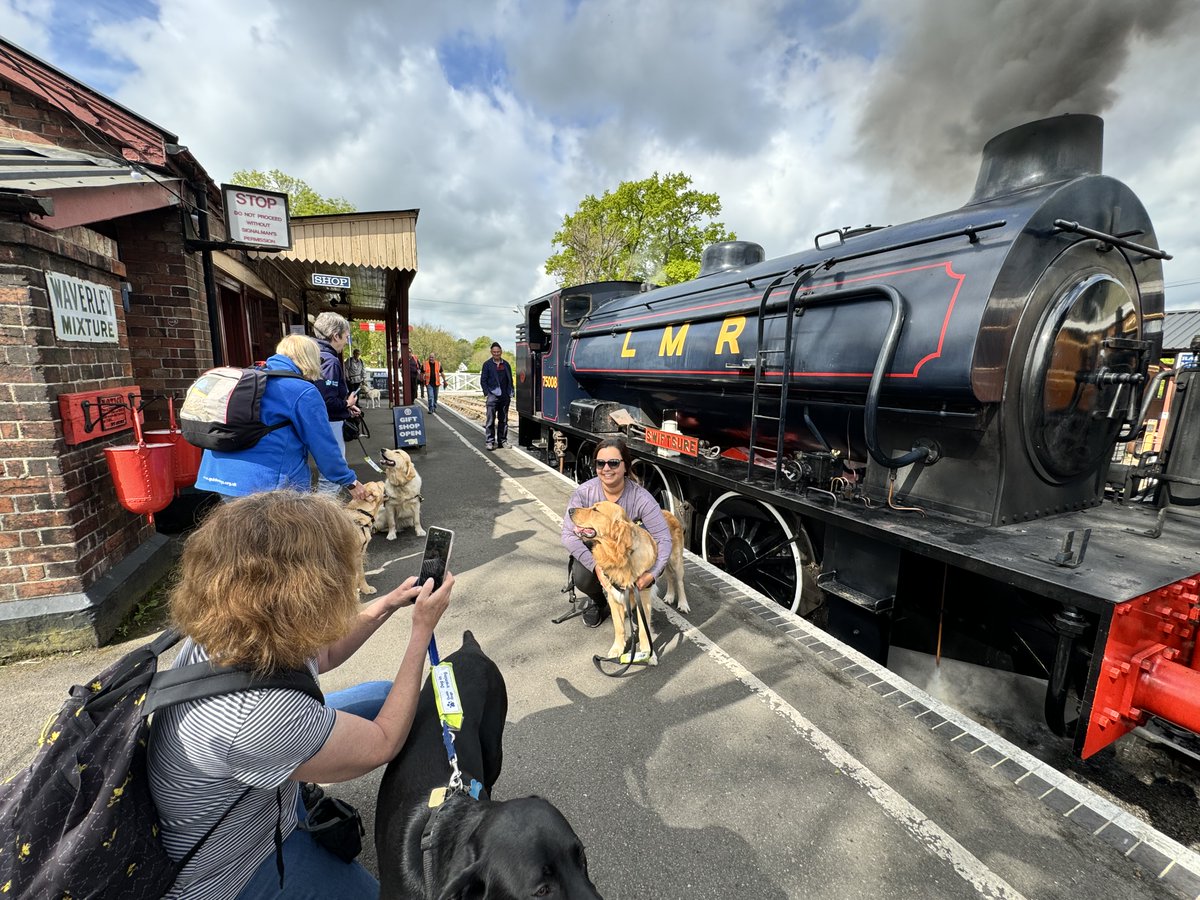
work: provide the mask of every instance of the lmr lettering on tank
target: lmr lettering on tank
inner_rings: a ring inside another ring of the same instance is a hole
[[[291,245],[289,221],[288,199],[286,194],[235,185],[222,185],[226,225],[231,240],[272,249],[290,249]]]

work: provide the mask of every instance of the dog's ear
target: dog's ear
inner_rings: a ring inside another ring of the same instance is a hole
[[[487,881],[482,860],[477,859],[469,866],[460,872],[446,885],[438,896],[436,900],[482,900],[487,894]]]
[[[610,521],[609,526],[609,535],[612,541],[623,547],[628,546],[631,540],[631,529],[633,526],[625,515],[614,515]]]

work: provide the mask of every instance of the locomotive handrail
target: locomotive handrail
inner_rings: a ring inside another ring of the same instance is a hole
[[[1099,240],[1110,245],[1139,253],[1151,258],[1162,260],[1172,260],[1173,256],[1163,251],[1135,243],[1122,236],[1110,234],[1083,226],[1077,222],[1060,219],[1056,219],[1053,224],[1057,230],[1072,232]]]
[[[806,272],[822,268],[827,270],[841,263],[958,237],[966,236],[970,243],[978,243],[978,233],[1007,226],[1007,220],[997,220],[979,225],[972,225],[911,240],[881,246],[876,248],[842,256],[833,256],[815,262],[802,264],[773,272],[763,273],[753,278],[741,279],[749,287],[754,288],[756,281],[760,282],[767,279],[782,279],[789,275],[798,276]],[[675,294],[652,301],[643,301],[640,305],[651,311],[655,303],[670,301],[728,288],[731,282],[721,282],[702,287],[692,291]],[[612,315],[628,313],[627,309],[607,311],[602,308],[588,316],[585,322],[572,332],[572,337],[577,338],[589,333],[591,326],[602,326],[605,314]]]

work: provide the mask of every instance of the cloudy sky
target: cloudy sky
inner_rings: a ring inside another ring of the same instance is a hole
[[[1131,185],[1151,212],[1161,245],[1176,258],[1165,266],[1169,308],[1200,307],[1200,3],[1187,0],[460,0],[86,0],[0,0],[0,31],[5,37],[179,136],[218,182],[241,168],[280,169],[364,210],[420,208],[413,319],[471,339],[483,333],[511,344],[517,317],[511,308],[554,287],[542,270],[558,225],[583,197],[656,172],[686,171],[698,189],[719,193],[725,226],[777,256],[811,245],[813,234],[840,226],[897,223],[953,208],[965,202],[974,183],[980,147],[988,137],[1019,122],[1062,112],[1099,112],[1106,120],[1105,172]]]

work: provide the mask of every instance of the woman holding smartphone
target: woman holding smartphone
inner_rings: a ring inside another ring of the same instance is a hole
[[[320,495],[279,491],[251,495],[217,507],[187,541],[181,560],[181,577],[169,600],[174,625],[187,637],[174,666],[206,660],[261,672],[306,668],[315,676],[341,665],[400,607],[412,607],[411,632],[394,680],[368,683],[327,695],[324,704],[295,689],[256,689],[179,704],[154,714],[148,753],[150,783],[166,852],[178,861],[204,839],[167,896],[248,900],[294,895],[376,897],[379,884],[360,864],[339,859],[296,825],[303,817],[301,783],[347,781],[385,764],[398,754],[411,729],[422,678],[425,653],[436,625],[448,605],[455,578],[447,572],[439,588],[413,577],[363,608],[358,603],[354,574],[361,548],[359,532],[336,503]],[[276,857],[283,862],[282,885]]]

